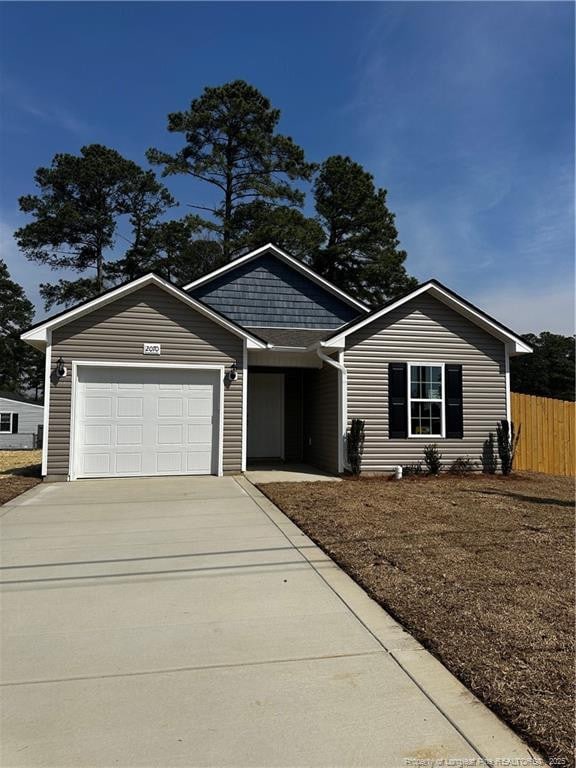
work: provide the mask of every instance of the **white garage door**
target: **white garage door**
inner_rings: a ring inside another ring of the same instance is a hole
[[[93,367],[78,367],[75,437],[75,477],[83,477],[216,474],[218,470],[220,371],[149,368]]]

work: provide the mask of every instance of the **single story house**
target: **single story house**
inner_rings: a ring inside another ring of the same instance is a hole
[[[44,409],[42,405],[16,393],[5,391],[0,391],[0,450],[27,449],[33,449],[37,447],[41,439],[42,427],[44,420]]]
[[[346,469],[345,438],[351,418],[366,420],[363,470],[383,471],[421,459],[424,444],[437,442],[447,463],[460,456],[478,457],[489,432],[494,431],[498,420],[510,417],[509,357],[532,351],[521,337],[433,279],[403,297],[373,311],[273,245],[266,245],[180,288],[151,273],[45,320],[22,335],[23,340],[47,353],[42,474],[49,480],[131,476],[241,473],[251,461],[306,462],[337,474]]]

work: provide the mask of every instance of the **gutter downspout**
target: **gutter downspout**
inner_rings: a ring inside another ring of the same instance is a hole
[[[337,361],[325,354],[322,350],[323,342],[321,342],[315,348],[316,355],[324,362],[336,368],[339,372],[338,381],[338,398],[339,402],[338,423],[338,432],[339,436],[338,447],[338,469],[339,473],[343,472],[345,468],[345,450],[344,452],[347,424],[347,371],[343,362],[344,353],[341,349],[338,353],[339,360]]]

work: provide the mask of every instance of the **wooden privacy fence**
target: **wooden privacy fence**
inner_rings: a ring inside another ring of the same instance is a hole
[[[575,428],[576,404],[572,402],[511,392],[511,416],[516,428],[521,424],[521,434],[514,464],[516,470],[534,471],[557,475],[570,476],[576,474]]]

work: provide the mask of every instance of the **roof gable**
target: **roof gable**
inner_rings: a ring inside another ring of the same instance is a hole
[[[354,321],[339,329],[319,344],[323,346],[334,347],[343,347],[347,336],[397,308],[423,294],[427,294],[435,298],[500,340],[510,346],[510,355],[532,353],[532,348],[521,337],[445,286],[435,280],[430,280],[403,297],[389,302],[382,307]]]
[[[239,265],[245,264],[265,254],[287,265],[297,272],[307,277],[311,281],[322,287],[326,291],[337,297],[350,306],[365,314],[369,309],[364,303],[356,299],[321,276],[301,261],[291,256],[286,252],[271,243],[269,243],[259,248],[233,260],[227,264],[188,284],[183,286],[183,290],[188,291],[195,290],[202,286],[231,271],[236,270]]]
[[[309,274],[307,268],[301,269],[293,265],[290,257],[279,256],[275,249],[265,249],[260,253],[255,253],[232,262],[188,287],[190,294],[200,299],[241,325],[255,327],[283,327],[335,329],[367,312],[366,308],[354,301],[331,286],[327,287]]]
[[[192,309],[207,317],[236,335],[247,340],[248,345],[257,348],[266,348],[267,343],[258,337],[255,333],[249,332],[207,305],[153,273],[149,274],[111,290],[93,299],[87,301],[37,324],[21,335],[22,340],[37,348],[43,349],[48,342],[49,335],[53,330],[108,304],[112,303],[122,296],[136,291],[148,285],[154,285],[170,294],[187,305]]]

